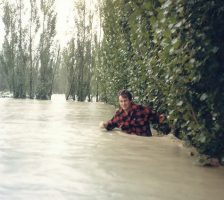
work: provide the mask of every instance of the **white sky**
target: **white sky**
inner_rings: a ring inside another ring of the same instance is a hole
[[[74,21],[74,2],[77,1],[84,1],[82,0],[56,0],[56,12],[58,13],[57,20],[58,20],[57,25],[57,39],[60,41],[61,45],[65,45],[74,33],[75,32],[75,28],[73,27]],[[94,9],[94,6],[97,4],[98,0],[86,0],[86,9],[89,10]],[[98,21],[99,21],[97,16],[95,16],[94,20],[93,25],[95,29],[99,29]]]
[[[74,0],[56,0],[56,4],[57,20],[57,36],[56,38],[60,41],[61,45],[65,45],[71,36],[74,30],[74,29],[72,26],[74,20],[73,17],[74,17],[73,12],[74,4]]]
[[[77,0],[55,0],[56,5],[57,19],[57,34],[56,39],[59,40],[60,43],[62,47],[66,45],[66,44],[74,33],[75,32],[74,28],[72,24],[74,24],[74,9],[73,11],[74,5],[74,1],[79,1]],[[2,19],[2,6],[0,6],[0,47],[4,39],[4,27],[1,17]],[[86,4],[87,8],[88,9],[94,5],[99,0],[86,0]],[[24,0],[25,4],[27,2],[29,5],[29,0]],[[36,1],[39,3],[39,0]],[[95,26],[97,26],[96,23]],[[82,1],[84,0],[79,0]]]
[[[65,44],[67,41],[72,32],[72,26],[73,14],[74,0],[55,0],[56,5],[57,19],[57,32],[58,34],[56,38],[61,42],[59,43]],[[3,12],[2,11],[2,6],[0,6],[0,45],[1,45],[4,39],[4,34],[5,36],[4,29],[4,25],[2,21]],[[24,0],[24,2],[30,3],[29,2],[28,0]],[[37,2],[39,2],[38,0]]]
[[[1,17],[2,19],[2,6],[0,6],[0,51],[1,49],[1,44],[3,43],[4,35],[4,27]]]

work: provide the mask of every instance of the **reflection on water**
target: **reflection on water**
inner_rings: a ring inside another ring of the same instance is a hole
[[[100,199],[105,200],[109,199],[135,200],[139,199],[162,200],[207,200],[214,199],[219,200],[223,199],[224,171],[222,167],[216,168],[203,168],[194,165],[192,161],[180,147],[163,137],[154,137],[148,138],[125,134],[115,131],[109,133],[98,128],[99,122],[110,118],[114,111],[114,107],[99,103],[80,103],[70,101],[66,102],[63,96],[55,95],[51,101],[0,99],[0,200],[65,200]]]

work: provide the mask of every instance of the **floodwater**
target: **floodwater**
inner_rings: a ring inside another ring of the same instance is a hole
[[[99,200],[170,200],[222,200],[224,196],[224,167],[208,168],[195,165],[193,159],[189,157],[184,149],[166,137],[141,137],[122,133],[118,131],[107,132],[98,128],[99,122],[110,118],[114,111],[114,107],[101,103],[81,103],[69,101],[65,101],[63,96],[54,95],[51,101],[0,99],[0,200]]]

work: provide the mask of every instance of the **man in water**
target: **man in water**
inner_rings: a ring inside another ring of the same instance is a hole
[[[150,128],[149,121],[152,121],[156,123],[161,124],[165,120],[165,116],[163,115],[159,115],[156,113],[154,113],[150,107],[145,107],[141,105],[138,105],[132,102],[132,95],[129,91],[125,90],[123,90],[119,92],[118,96],[120,107],[116,112],[112,119],[106,122],[101,122],[100,127],[105,129],[110,130],[114,129],[116,127],[129,134],[134,134],[142,136],[152,136]]]

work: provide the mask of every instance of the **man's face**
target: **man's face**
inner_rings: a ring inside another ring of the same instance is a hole
[[[127,98],[125,98],[121,96],[119,96],[119,102],[120,106],[124,111],[128,111],[129,107],[130,109],[131,101]]]

